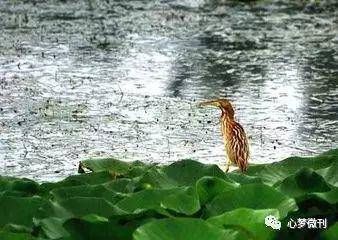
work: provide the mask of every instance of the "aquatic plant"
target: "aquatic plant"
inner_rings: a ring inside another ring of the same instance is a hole
[[[133,239],[137,240],[190,239],[261,239],[335,239],[338,228],[337,218],[338,194],[338,148],[324,153],[315,157],[293,157],[271,164],[251,165],[246,173],[237,172],[225,173],[215,165],[207,165],[189,159],[176,162],[167,166],[163,166],[134,162],[128,163],[111,158],[103,159],[91,159],[83,161],[78,165],[80,174],[71,176],[59,182],[38,183],[24,178],[0,177],[0,240],[43,239],[61,239],[65,240],[76,239]],[[292,229],[287,226],[289,221],[296,218],[303,219],[318,218],[327,220],[326,229],[309,229],[305,227]],[[265,226],[264,221],[269,214],[281,221],[281,229],[278,230]]]

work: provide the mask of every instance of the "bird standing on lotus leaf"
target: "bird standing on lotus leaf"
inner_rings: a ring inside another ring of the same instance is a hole
[[[221,109],[221,114],[220,121],[221,125],[221,129],[227,155],[226,172],[230,171],[229,170],[229,165],[233,164],[237,165],[242,172],[246,171],[248,166],[249,152],[249,146],[247,138],[244,130],[242,126],[235,120],[234,115],[234,110],[232,105],[229,100],[225,99],[216,99],[214,100],[206,101],[199,104],[199,106],[215,106]]]

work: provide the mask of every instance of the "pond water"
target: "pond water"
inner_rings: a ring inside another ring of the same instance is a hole
[[[197,103],[203,100],[221,97],[229,98],[235,105],[237,120],[244,126],[251,143],[251,164],[278,161],[292,155],[308,156],[336,147],[338,138],[338,4],[333,1],[320,1],[320,5],[280,1],[252,4],[238,4],[204,0],[187,1],[135,1],[69,1],[65,0],[43,1],[0,0],[0,174],[33,178],[39,180],[56,180],[76,172],[78,161],[93,157],[113,156],[127,161],[140,160],[147,162],[170,163],[185,158],[192,158],[205,163],[224,165],[224,149],[219,126],[219,109],[198,108]]]

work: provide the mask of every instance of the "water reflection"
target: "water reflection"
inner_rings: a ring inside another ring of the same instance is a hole
[[[250,4],[207,4],[203,1],[110,1],[96,1],[95,5],[76,2],[37,3],[39,11],[28,2],[5,1],[1,6],[0,69],[0,174],[17,175],[45,180],[59,178],[75,172],[78,161],[85,158],[112,155],[122,159],[166,163],[189,157],[208,163],[225,164],[223,146],[218,122],[219,112],[214,109],[200,109],[195,106],[199,100],[225,96],[234,102],[237,119],[244,125],[250,139],[252,154],[251,162],[259,163],[276,161],[293,154],[306,155],[320,152],[337,146],[338,133],[337,40],[336,15],[338,10],[330,5],[318,12],[304,13],[299,5],[283,2]],[[25,21],[18,22],[10,19],[23,14],[21,9],[26,9]]]
[[[135,40],[134,47],[129,50],[129,56],[123,60],[115,71],[123,74],[123,79],[119,82],[127,92],[130,93],[142,95],[165,95],[165,85],[167,80],[170,79],[170,74],[173,57],[169,55],[172,53],[167,51],[167,54],[160,52],[159,49],[151,49],[154,47],[154,43],[159,44],[166,41],[166,39],[157,39],[156,38],[147,40],[143,39],[141,41]]]

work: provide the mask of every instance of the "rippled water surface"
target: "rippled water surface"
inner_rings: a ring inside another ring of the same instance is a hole
[[[312,155],[338,146],[338,4],[333,1],[321,1],[320,5],[288,3],[281,1],[246,4],[223,3],[215,1],[101,1],[97,0],[79,1],[20,1],[0,0],[0,174],[22,176],[43,180],[57,179],[75,173],[78,161],[90,157],[114,156],[128,161],[139,160],[150,162],[168,163],[184,158],[193,158],[203,162],[224,165],[224,152],[219,126],[219,110],[210,108],[199,108],[195,105],[202,100],[219,97],[227,97],[234,103],[238,120],[245,128],[251,144],[251,163],[260,163],[277,161],[292,155]]]

